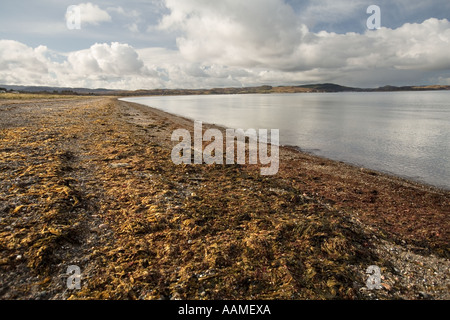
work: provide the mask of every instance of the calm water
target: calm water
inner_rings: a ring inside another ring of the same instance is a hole
[[[445,188],[450,190],[450,92],[396,92],[392,93],[342,93],[247,95],[238,95],[155,97],[131,98],[125,100],[151,106],[173,114],[181,115],[191,119],[222,125],[229,128],[280,129],[280,144],[300,147],[303,150],[322,156],[393,174]]]

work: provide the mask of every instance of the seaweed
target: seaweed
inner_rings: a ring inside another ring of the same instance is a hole
[[[365,285],[365,271],[368,265],[378,265],[386,272],[395,269],[390,262],[378,254],[373,237],[390,238],[385,229],[374,230],[356,222],[355,213],[342,199],[337,201],[318,192],[329,189],[326,176],[286,161],[277,177],[261,177],[257,165],[240,166],[216,165],[174,165],[171,160],[170,121],[154,114],[139,118],[139,127],[133,123],[137,110],[124,112],[130,106],[110,99],[79,99],[74,102],[56,102],[45,114],[35,110],[31,121],[1,128],[0,153],[0,198],[4,204],[0,213],[0,269],[9,289],[1,294],[37,296],[35,291],[50,291],[57,297],[72,299],[367,299],[360,289]],[[64,269],[73,264],[79,265],[83,273],[82,290],[67,291],[61,278]],[[367,192],[359,188],[370,203],[375,204],[383,192]],[[406,290],[395,282],[384,285],[397,292]],[[326,171],[327,165],[320,159],[319,167]],[[388,291],[374,297],[392,297]],[[336,186],[332,194],[341,194]],[[344,194],[351,200],[352,194]]]

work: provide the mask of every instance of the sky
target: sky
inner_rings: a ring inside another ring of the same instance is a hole
[[[247,0],[158,0],[148,1],[134,0],[77,2],[73,0],[2,0],[0,6],[0,84],[120,89],[197,88],[296,85],[333,82],[342,85],[367,88],[388,85],[422,85],[437,84],[450,85],[450,0]],[[374,11],[366,12],[371,4],[380,7],[379,21]],[[380,28],[369,29],[367,21],[380,22]]]

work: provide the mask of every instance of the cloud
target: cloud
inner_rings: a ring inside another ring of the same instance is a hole
[[[114,42],[110,44],[105,43],[99,44],[95,44],[86,50],[82,50],[69,53],[65,62],[59,68],[60,75],[59,79],[72,87],[74,82],[78,86],[89,87],[105,87],[117,89],[126,88],[136,89],[159,85],[159,73],[153,69],[146,66],[136,50],[128,44]]]
[[[142,17],[141,11],[131,9],[127,10],[120,6],[115,7],[108,7],[106,11],[113,13],[115,16],[115,20],[119,21],[120,25],[121,23],[125,29],[135,34],[140,32],[139,24],[145,21]]]
[[[0,83],[21,84],[47,84],[57,86],[101,87],[133,89],[166,88],[203,88],[233,86],[301,84],[315,82],[336,82],[344,85],[359,86],[399,85],[437,83],[448,84],[450,77],[450,56],[448,52],[450,41],[450,22],[446,19],[431,18],[417,23],[406,23],[396,28],[384,27],[375,31],[339,33],[324,31],[311,31],[301,18],[305,13],[319,10],[316,5],[298,10],[282,0],[223,0],[219,2],[206,0],[165,0],[167,9],[164,13],[157,28],[151,29],[171,39],[176,38],[176,47],[171,48],[141,46],[137,49],[123,42],[97,43],[85,49],[66,53],[53,51],[44,46],[31,47],[17,41],[5,40],[0,41]],[[114,21],[135,31],[143,30],[143,22],[139,24],[140,14],[131,8],[110,7],[106,10],[113,15]],[[347,8],[340,2],[331,7],[343,15],[351,16],[353,8]],[[137,19],[134,26],[129,19]],[[319,0],[323,5],[329,0]]]
[[[132,24],[127,24],[125,27],[130,31],[133,33],[138,33],[139,31],[139,27],[137,23],[130,23]]]
[[[70,53],[68,57],[68,61],[74,70],[74,71],[82,75],[104,75],[121,76],[145,74],[147,72],[142,61],[135,50],[131,46],[115,42],[109,45],[107,44],[96,44],[90,47],[89,49]]]
[[[339,23],[346,20],[360,16],[365,18],[365,9],[371,4],[376,4],[374,3],[370,3],[366,0],[339,1],[333,0],[315,0],[313,1],[309,1],[307,5],[303,7],[299,14],[300,20],[310,27],[315,24],[332,24]]]
[[[0,40],[0,84],[15,84],[88,87],[132,88],[136,89],[151,86],[158,86],[159,73],[152,69],[145,66],[135,49],[127,44],[116,43],[106,44],[94,44],[89,49],[72,52],[68,54],[60,54],[50,51],[46,46],[39,46],[34,49],[16,41],[8,40]]]
[[[97,25],[103,22],[109,22],[113,19],[111,17],[107,12],[103,10],[97,5],[87,2],[89,3],[82,3],[78,5],[79,10],[80,8],[81,23],[86,24]],[[68,13],[65,15],[66,21],[71,19],[71,15]]]
[[[419,71],[450,70],[450,56],[448,50],[450,39],[450,24],[448,20],[429,19],[419,24],[406,24],[396,29],[383,28],[374,32],[337,34],[325,31],[313,33],[301,21],[291,7],[281,0],[251,0],[247,1],[223,0],[218,4],[205,0],[165,0],[170,12],[161,22],[160,29],[180,32],[177,42],[180,53],[188,60],[194,63],[222,64],[231,67],[255,68],[266,69],[264,74],[276,74],[280,72],[300,74],[298,72],[319,73],[329,72],[328,78],[339,72],[344,79],[347,72],[363,72],[369,70],[414,70]],[[342,15],[350,15],[356,8],[339,4],[329,6]],[[320,9],[316,5],[309,7],[306,12],[314,12]],[[322,5],[331,1],[321,0]]]
[[[19,42],[11,40],[0,40],[0,78],[3,83],[19,83],[23,80],[22,76],[26,74],[29,81],[39,81],[42,76],[48,73],[48,62],[44,55],[47,50],[45,46],[40,46],[34,49],[27,46]]]
[[[172,11],[163,18],[160,25],[160,29],[181,31],[184,35],[177,39],[177,44],[181,53],[187,58],[194,61],[205,60],[226,65],[230,64],[238,66],[253,67],[263,64],[269,59],[276,57],[281,58],[295,50],[295,44],[308,30],[300,24],[292,8],[281,0],[220,1],[220,3],[204,0],[166,0],[166,6]]]
[[[141,16],[141,14],[139,11],[135,10],[126,10],[122,8],[124,7],[119,6],[115,7],[108,7],[106,11],[113,12],[122,16],[127,17],[133,18],[137,18]]]

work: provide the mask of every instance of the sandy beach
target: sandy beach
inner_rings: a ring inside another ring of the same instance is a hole
[[[192,121],[143,106],[107,97],[61,98],[0,101],[0,299],[332,299],[450,299],[449,237],[450,192],[359,167],[318,157],[290,148],[280,148],[280,170],[276,176],[260,176],[259,165],[176,165],[171,162],[172,132],[180,128],[194,130]],[[366,286],[368,266],[378,266],[381,271],[381,290],[369,290]],[[81,290],[69,290],[66,285],[68,267],[74,265],[81,269]]]

